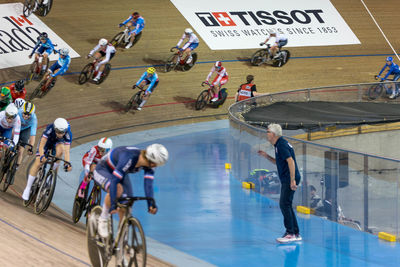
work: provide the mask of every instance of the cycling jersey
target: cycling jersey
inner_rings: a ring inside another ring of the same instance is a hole
[[[391,65],[385,64],[379,73],[378,76],[380,76],[385,69],[388,68],[390,68],[385,76],[386,77],[381,78],[382,81],[386,80],[388,76],[392,74],[395,75],[400,75],[400,69],[398,65],[393,62],[392,61]]]
[[[217,75],[213,82],[213,83],[215,87],[218,83],[221,84],[221,81],[222,79],[227,80],[228,78],[228,74],[225,68],[223,67],[222,67],[218,70],[217,71],[214,65],[211,70],[206,79],[208,81],[214,72],[218,73],[217,74]]]
[[[13,102],[12,99],[11,92],[9,93],[2,98],[4,99],[0,99],[0,111],[1,111],[5,110],[8,105]],[[7,91],[10,91],[8,87],[5,87],[9,90]]]
[[[39,36],[37,42],[33,49],[32,53],[29,55],[32,56],[38,48],[38,54],[43,54],[43,52],[46,52],[47,54],[51,54],[52,51],[53,53],[54,47],[54,46],[49,38],[47,38],[45,43],[43,43],[41,42]]]
[[[13,101],[18,98],[26,99],[25,98],[26,94],[26,90],[24,87],[23,90],[21,92],[17,92],[15,89],[15,83],[13,84],[8,88],[10,88],[11,96]]]
[[[70,145],[72,141],[72,134],[71,129],[69,124],[68,129],[62,138],[57,138],[57,136],[54,128],[54,124],[53,123],[48,125],[47,126],[45,130],[42,135],[43,138],[47,139],[46,146],[56,145],[57,144],[62,143],[66,145]]]
[[[116,50],[114,46],[110,43],[108,43],[107,46],[103,47],[98,44],[98,45],[94,47],[94,49],[90,51],[89,55],[92,56],[96,51],[100,49],[100,51],[101,51],[105,54],[105,58],[100,62],[97,64],[101,65],[106,63],[109,62],[112,56],[112,54],[116,53]]]
[[[59,71],[55,74],[52,74],[52,77],[56,77],[56,76],[64,74],[68,69],[71,61],[71,59],[69,55],[65,56],[64,57],[64,58],[59,57],[58,61],[53,64],[49,69],[54,73],[55,73],[56,70],[60,69],[60,71]],[[57,54],[58,52],[59,54],[59,50],[55,50]]]
[[[128,24],[126,23],[131,22],[133,27],[135,27],[135,29],[130,32],[130,34],[135,33],[135,34],[139,34],[143,29],[145,25],[145,21],[143,17],[139,16],[136,20],[133,19],[133,15],[132,15],[121,24],[123,25]]]
[[[25,120],[23,117],[23,112],[20,108],[19,112],[19,116],[21,123],[21,131],[30,128],[30,136],[36,136],[37,126],[37,118],[35,114],[36,113],[32,113],[28,120]]]
[[[19,140],[20,131],[21,127],[21,122],[19,116],[16,116],[11,123],[8,122],[6,118],[6,112],[1,110],[0,115],[0,128],[1,136],[11,139],[11,138],[13,132],[13,140],[14,144],[17,144]]]
[[[152,92],[158,82],[158,77],[157,73],[152,74],[154,75],[149,76],[147,72],[148,71],[145,71],[137,82],[136,85],[137,86],[139,86],[142,81],[145,80],[146,80],[149,85],[147,89],[146,88],[146,93]]]
[[[287,41],[288,39],[285,35],[277,33],[276,34],[276,38],[275,36],[276,40],[276,43],[279,43],[281,41]]]
[[[132,191],[130,184],[129,179],[126,175],[129,173],[135,173],[143,169],[144,171],[144,189],[146,197],[153,197],[154,192],[153,191],[154,169],[147,167],[141,167],[139,168],[135,167],[138,161],[141,151],[141,150],[135,147],[127,146],[122,146],[113,149],[105,156],[100,160],[96,167],[94,174],[94,178],[97,183],[101,185],[104,190],[109,190],[111,201],[111,206],[110,211],[116,209],[117,183],[123,184],[124,189],[124,193],[130,196]],[[150,206],[150,201],[148,201],[148,205]]]
[[[91,164],[97,164],[102,157],[102,156],[99,151],[97,144],[90,149],[90,150],[85,153],[82,159],[82,163],[85,171],[85,175],[87,175],[89,173]]]
[[[189,39],[182,48],[184,50],[193,44],[197,44],[198,46],[199,41],[198,37],[193,33],[189,36],[188,40]],[[183,41],[183,40],[187,38],[187,34],[186,36],[185,32],[179,41],[177,45],[177,47],[179,47]]]

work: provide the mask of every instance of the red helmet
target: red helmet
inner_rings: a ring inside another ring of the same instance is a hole
[[[217,68],[221,68],[222,67],[222,63],[220,61],[216,61],[215,66]]]

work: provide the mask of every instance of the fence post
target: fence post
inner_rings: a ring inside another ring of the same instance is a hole
[[[368,156],[366,155],[364,155],[364,175],[363,179],[364,191],[364,231],[368,231],[369,227],[368,220],[369,215],[368,212]]]

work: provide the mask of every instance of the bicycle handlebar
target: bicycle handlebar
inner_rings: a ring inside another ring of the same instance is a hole
[[[47,162],[50,163],[53,161],[54,161],[54,162],[59,160],[64,162],[67,165],[72,166],[72,164],[68,161],[65,160],[61,158],[59,158],[50,154],[45,155],[46,159],[47,157]]]
[[[127,204],[128,206],[132,206],[135,201],[143,200],[147,200],[150,201],[150,206],[155,207],[156,207],[156,203],[154,198],[148,197],[122,197],[117,200],[118,203],[126,201],[128,202]]]
[[[179,49],[175,46],[171,48],[170,51],[170,52],[174,52],[174,50],[178,50]]]
[[[4,144],[4,141],[9,141],[14,147],[15,145],[12,139],[7,138],[3,136],[0,137],[0,142],[3,142]]]
[[[210,82],[202,82],[201,87],[202,85],[204,88],[205,85],[212,86],[208,83]]]

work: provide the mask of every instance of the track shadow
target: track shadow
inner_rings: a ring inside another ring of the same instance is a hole
[[[249,57],[237,57],[236,59],[241,62],[245,65],[249,66],[253,66],[250,62],[251,58]]]
[[[113,110],[118,111],[118,113],[123,114],[128,113],[125,110],[125,106],[128,101],[128,100],[125,102],[110,101],[102,102],[102,105],[111,108]],[[134,112],[134,110],[132,110],[128,112]]]
[[[150,65],[153,65],[159,73],[160,72],[164,72],[165,70],[164,71],[164,66],[166,62],[165,60],[156,59],[148,58],[143,58],[143,61]]]
[[[178,102],[181,103],[183,103],[187,109],[194,110],[195,110],[195,105],[196,99],[188,97],[176,96],[173,99]]]

